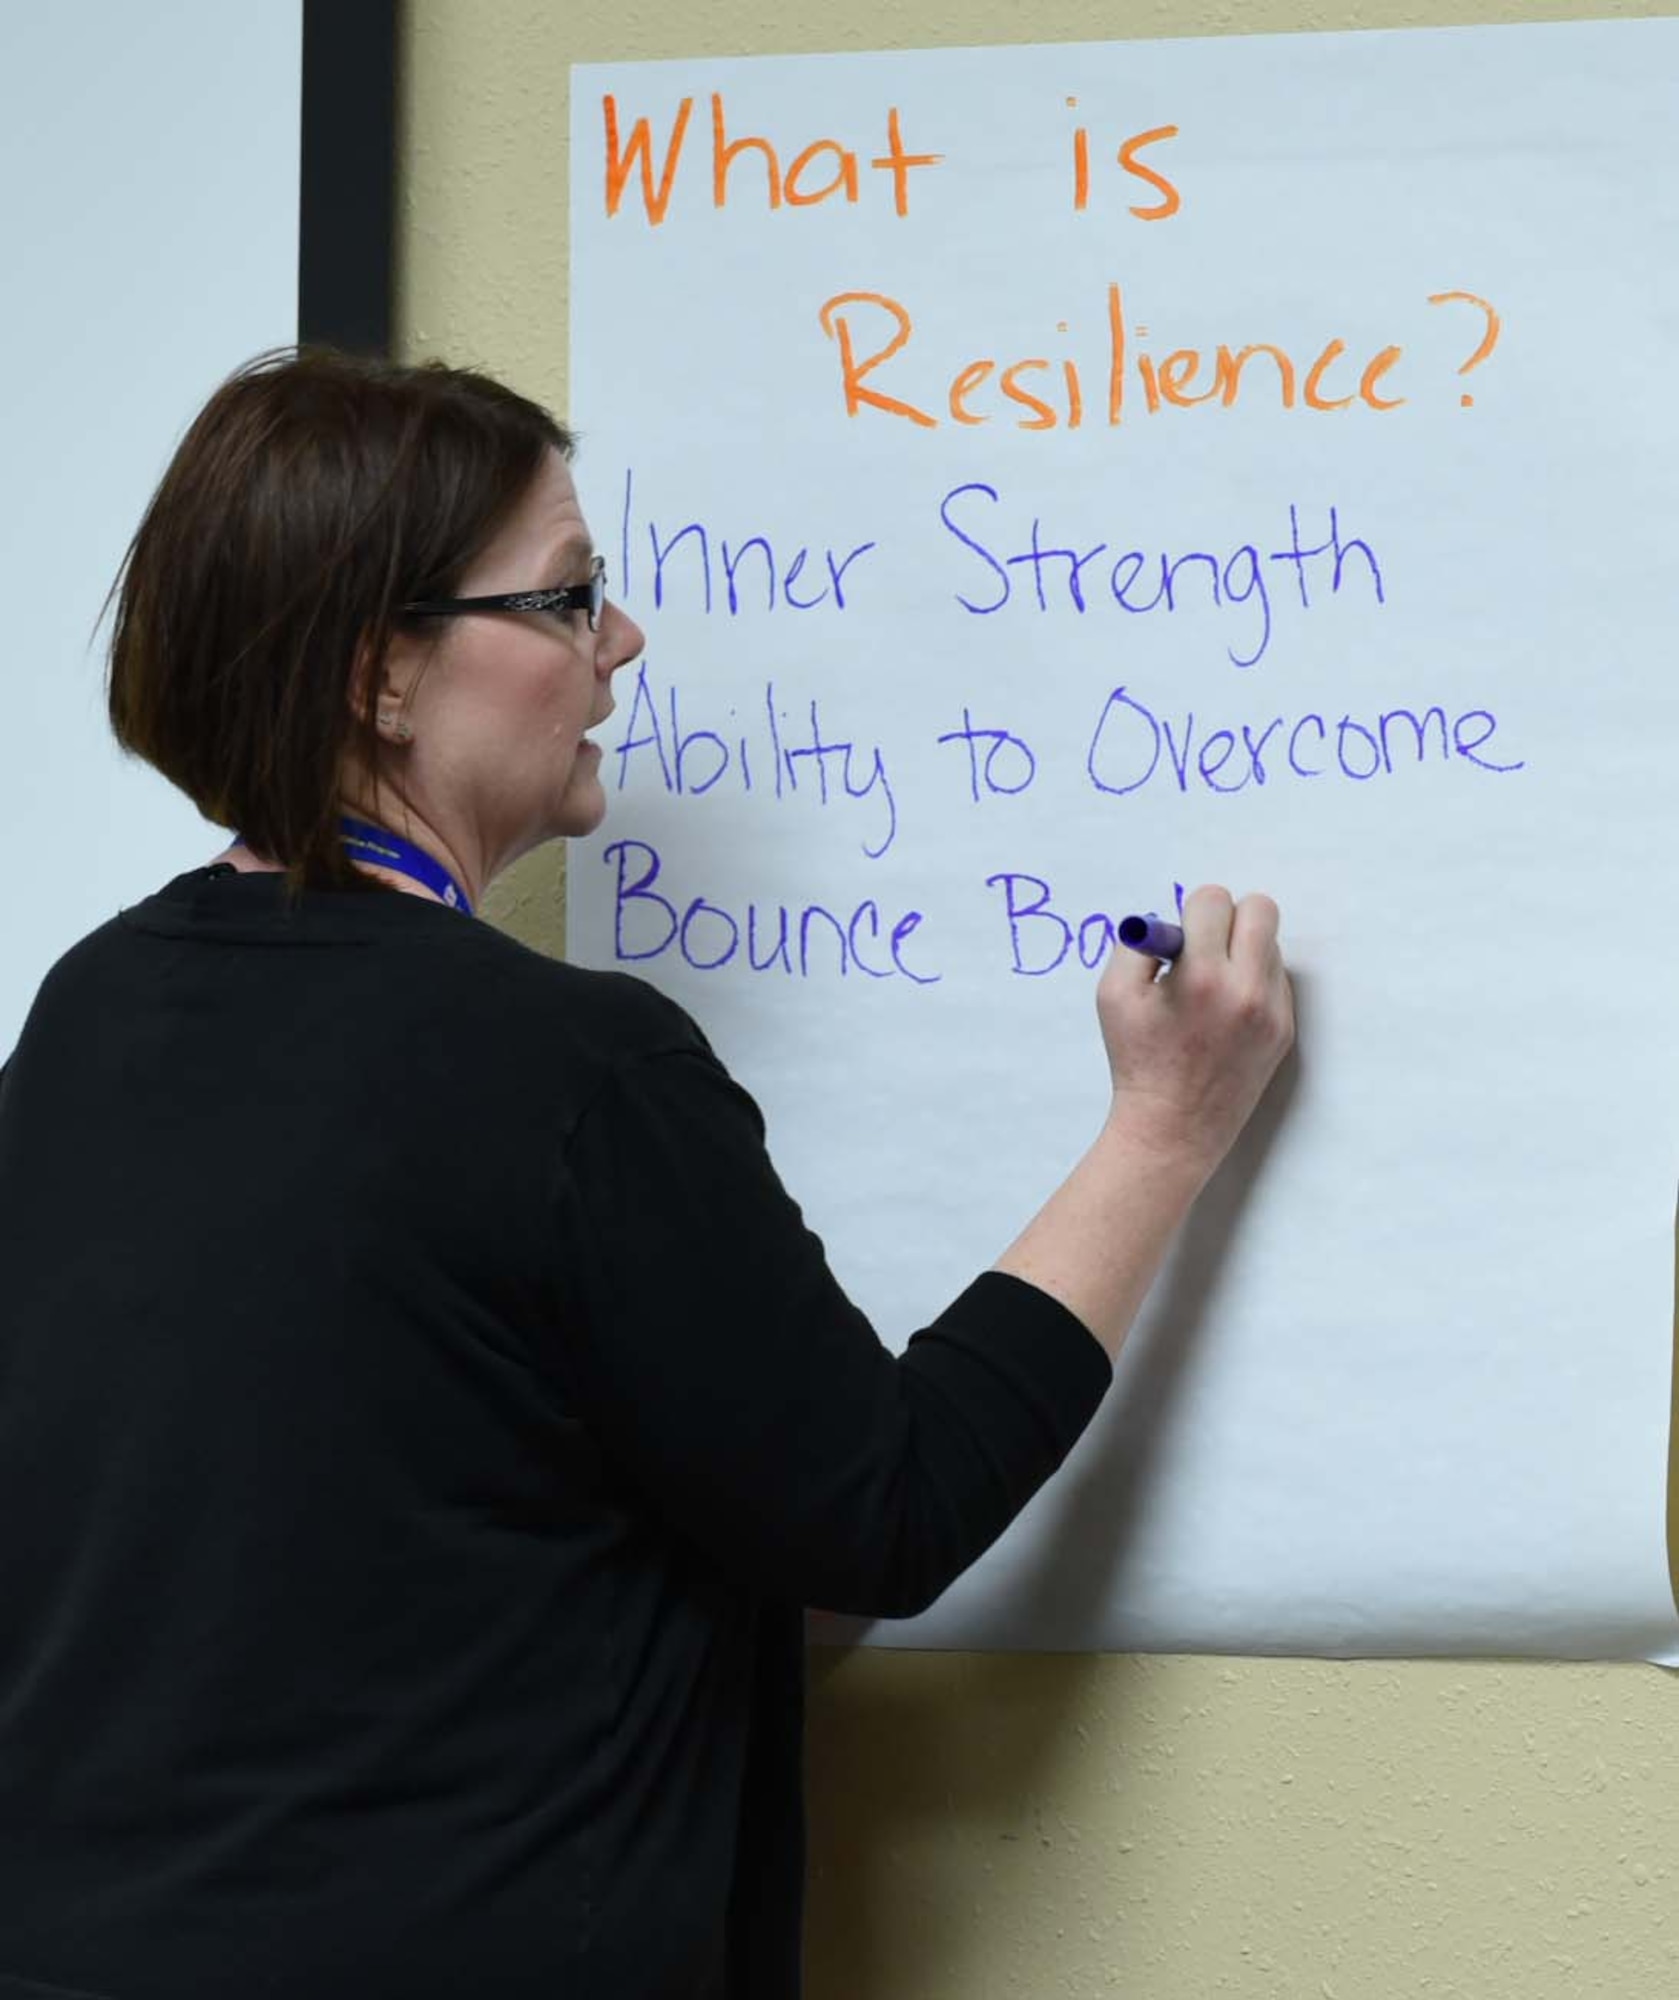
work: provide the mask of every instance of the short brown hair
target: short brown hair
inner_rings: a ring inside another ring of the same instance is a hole
[[[370,772],[383,760],[372,700],[354,701],[357,651],[381,662],[411,599],[449,596],[529,488],[551,447],[570,458],[575,440],[547,411],[482,373],[433,361],[410,366],[313,346],[272,350],[243,365],[220,386],[185,433],[130,544],[110,594],[118,598],[107,680],[109,717],[119,743],[179,786],[213,824],[239,831],[257,852],[286,866],[292,887],[369,885],[345,858],[337,837],[340,768],[353,742]]]

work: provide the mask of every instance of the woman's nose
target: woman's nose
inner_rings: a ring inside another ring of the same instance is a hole
[[[636,622],[617,604],[609,600],[603,613],[598,655],[604,678],[637,657],[645,648],[645,634]]]

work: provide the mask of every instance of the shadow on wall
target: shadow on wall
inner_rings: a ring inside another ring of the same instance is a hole
[[[1120,1674],[1091,1654],[904,1653],[824,1644],[810,1652],[810,1917],[807,1943],[811,2000],[931,1992],[963,1950],[969,1914],[998,1876],[1018,1879],[1018,1843],[1045,1840],[1038,1809],[1056,1766],[1081,1757],[1094,1713],[1107,1757],[1128,1738],[1127,1711],[1148,1700],[1146,1668]],[[1291,1058],[1252,1123],[1189,1219],[1168,1286],[1153,1303],[1147,1349],[1127,1355],[1123,1408],[1111,1413],[1102,1455],[1052,1497],[1056,1507],[1053,1548],[1068,1552],[1010,1588],[1007,1617],[1059,1647],[1083,1624],[1094,1576],[1103,1591],[1122,1588],[1131,1525],[1171,1403],[1182,1392],[1205,1328],[1216,1322],[1222,1278],[1254,1185],[1299,1085],[1298,1058]],[[831,1619],[834,1636],[868,1628]]]
[[[1044,1652],[1077,1652],[1087,1643],[1092,1602],[1123,1597],[1139,1509],[1145,1504],[1159,1452],[1171,1435],[1173,1412],[1186,1394],[1192,1394],[1203,1348],[1218,1322],[1234,1250],[1269,1154],[1299,1092],[1302,1065],[1297,1053],[1289,1057],[1244,1133],[1192,1212],[1169,1263],[1120,1359],[1113,1391],[1080,1452],[1033,1503],[1044,1553],[1034,1570],[1017,1570],[987,1605],[967,1607],[975,1646],[1004,1645],[1004,1635],[1028,1630]],[[824,1613],[813,1615],[813,1644],[843,1649],[865,1639],[874,1621]],[[1301,979],[1294,980],[1297,1016],[1306,1011]]]
[[[1193,1388],[1201,1350],[1218,1321],[1232,1254],[1272,1147],[1289,1116],[1301,1082],[1301,1057],[1291,1053],[1248,1126],[1190,1215],[1167,1273],[1121,1358],[1111,1406],[1101,1414],[1100,1450],[1083,1456],[1042,1497],[1049,1507],[1047,1556],[1036,1570],[1013,1583],[1003,1610],[1010,1628],[1037,1633],[1046,1649],[1070,1650],[1088,1629],[1090,1600],[1123,1598],[1134,1525],[1149,1490],[1162,1441],[1171,1436],[1173,1407]],[[1297,1018],[1305,1015],[1304,980],[1294,979]]]
[[[1040,1844],[1050,1845],[1040,1810],[1056,1766],[1083,1755],[1093,1718],[1105,1745],[1127,1740],[1131,1697],[1149,1698],[1142,1676],[1115,1678],[1098,1658],[882,1652],[817,1650],[810,1655],[810,1872],[806,1944],[808,2000],[889,2000],[949,1992],[952,1970],[970,1961],[974,1910],[990,1896],[1014,1902],[1029,1894]]]

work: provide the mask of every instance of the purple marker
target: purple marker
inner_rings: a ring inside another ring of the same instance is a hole
[[[1117,928],[1118,941],[1128,948],[1166,962],[1174,961],[1183,950],[1184,934],[1181,927],[1150,913],[1146,915],[1130,915],[1123,918]]]

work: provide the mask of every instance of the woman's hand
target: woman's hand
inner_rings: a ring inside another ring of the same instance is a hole
[[[1198,888],[1183,905],[1183,952],[1165,974],[1150,957],[1116,946],[1098,984],[1097,1007],[1115,1091],[1110,1116],[1138,1145],[1190,1164],[1203,1180],[1212,1174],[1239,1135],[1294,1039],[1292,991],[1278,946],[1279,909],[1268,896],[1254,894],[1236,903],[1222,886]]]

